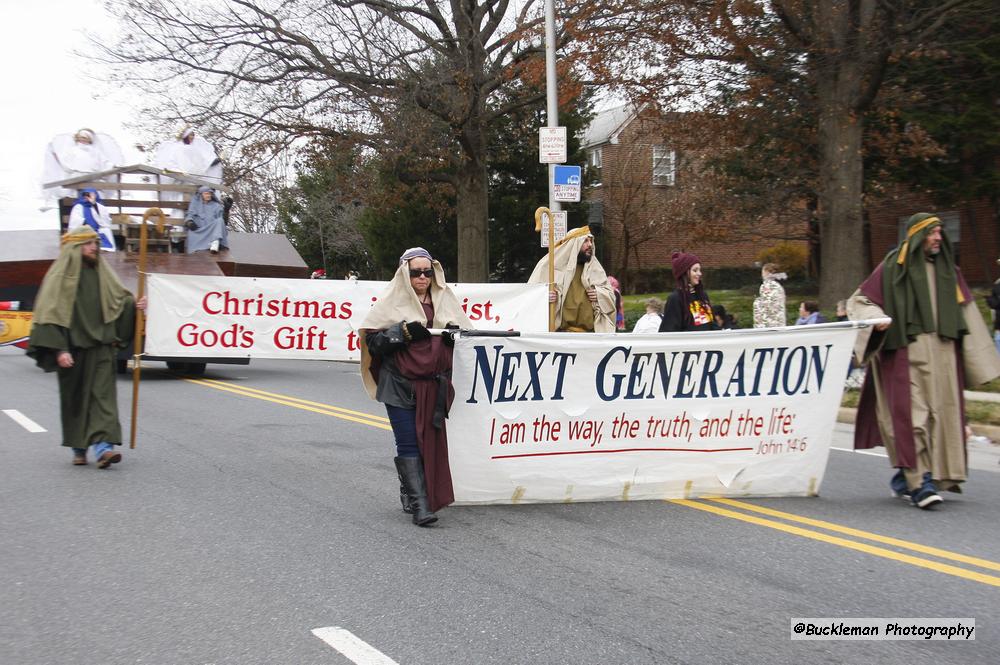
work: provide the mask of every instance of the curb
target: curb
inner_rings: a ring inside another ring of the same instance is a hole
[[[969,423],[970,427],[976,435],[984,436],[994,441],[1000,441],[1000,426],[974,423]],[[857,408],[839,407],[837,421],[843,423],[854,424],[856,419]]]

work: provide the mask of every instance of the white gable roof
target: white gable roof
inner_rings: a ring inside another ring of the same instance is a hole
[[[635,107],[631,104],[623,104],[618,106],[608,108],[597,113],[590,123],[581,131],[581,148],[587,148],[610,142],[617,143],[617,135],[635,116]]]

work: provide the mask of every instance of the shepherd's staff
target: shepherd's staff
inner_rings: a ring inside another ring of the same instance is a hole
[[[555,220],[549,208],[543,206],[536,209],[534,216],[535,220],[535,232],[541,231],[542,225],[542,215],[548,216],[548,266],[549,298],[549,332],[555,332],[556,308],[556,302],[552,301],[551,294],[555,287],[554,282],[554,247],[555,243],[554,232]]]
[[[131,418],[130,448],[134,449],[136,445],[138,402],[139,386],[141,375],[141,360],[144,338],[145,317],[143,309],[136,309],[135,328],[133,342],[133,382]],[[157,217],[156,225],[161,234],[166,224],[166,216],[160,208],[150,208],[145,211],[140,228],[139,256],[138,269],[138,280],[136,300],[141,300],[145,294],[147,243],[147,220],[153,216]]]

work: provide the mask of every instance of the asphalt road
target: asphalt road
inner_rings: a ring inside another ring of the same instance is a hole
[[[881,457],[833,450],[819,497],[741,501],[594,503],[446,508],[436,528],[415,528],[399,509],[391,440],[381,409],[362,393],[355,365],[258,361],[247,367],[211,367],[203,381],[180,380],[155,363],[142,382],[139,446],[110,471],[74,466],[60,441],[55,378],[34,368],[19,351],[0,348],[0,409],[18,411],[47,431],[31,433],[8,415],[0,415],[0,659],[3,664],[234,664],[343,665],[351,661],[311,631],[339,625],[400,665],[487,663],[880,663],[994,663],[1000,650],[1000,474],[994,458],[976,460],[965,495],[949,495],[939,511],[922,512],[888,496],[889,464]],[[791,641],[792,617],[972,617],[977,621],[975,641]],[[122,378],[119,399],[126,429],[131,385]],[[838,425],[833,446],[850,449],[850,427]]]

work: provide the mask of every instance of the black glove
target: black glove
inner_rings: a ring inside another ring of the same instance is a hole
[[[431,335],[427,328],[422,324],[416,321],[404,323],[404,325],[409,335],[409,341],[414,342],[429,339]]]
[[[446,331],[442,334],[444,344],[449,347],[453,347],[454,345],[455,336],[459,330],[459,326],[452,323],[446,325]]]
[[[197,227],[196,223],[192,220],[187,220],[184,225],[187,229],[191,230],[195,230]]]

